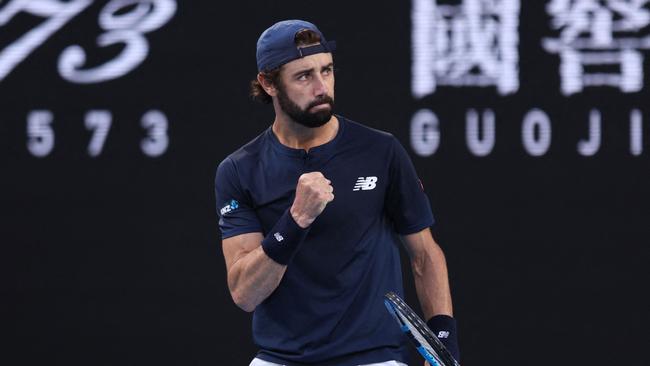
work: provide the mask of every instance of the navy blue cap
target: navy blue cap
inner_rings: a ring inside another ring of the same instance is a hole
[[[258,71],[269,71],[281,66],[289,62],[302,57],[318,53],[328,53],[334,51],[337,45],[333,40],[328,42],[320,31],[314,24],[300,20],[286,20],[274,24],[263,32],[257,42],[257,50],[256,54]],[[295,44],[295,35],[302,30],[309,30],[313,31],[319,35],[321,39],[320,44],[310,46],[300,47]]]

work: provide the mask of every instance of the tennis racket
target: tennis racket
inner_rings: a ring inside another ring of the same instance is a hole
[[[440,341],[427,326],[425,322],[395,293],[390,292],[385,295],[384,302],[388,310],[395,318],[403,331],[414,345],[420,354],[433,366],[459,366],[458,363]]]

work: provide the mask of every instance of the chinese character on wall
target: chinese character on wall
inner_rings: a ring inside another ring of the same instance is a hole
[[[484,87],[495,86],[500,95],[515,93],[519,89],[518,46],[519,0],[464,0],[458,5],[441,4],[435,0],[413,0],[412,19],[413,23],[412,34],[413,59],[412,76],[412,94],[418,98],[434,93],[438,85]]]
[[[546,10],[552,18],[551,27],[559,32],[559,38],[548,38],[543,40],[542,45],[548,52],[560,54],[560,66],[561,91],[565,96],[581,92],[585,87],[604,86],[615,87],[625,93],[637,92],[643,89],[643,68],[644,58],[641,51],[650,49],[650,38],[648,30],[650,23],[650,15],[649,0],[551,0],[547,5]]]

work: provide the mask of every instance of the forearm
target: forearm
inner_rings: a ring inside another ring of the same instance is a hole
[[[456,360],[461,359],[458,345],[456,321],[453,317],[453,310],[446,261],[443,251],[434,240],[428,228],[417,233],[411,234],[403,237],[411,262],[415,286],[423,314],[428,326]]]
[[[248,253],[233,264],[228,273],[228,285],[234,301],[239,307],[248,312],[251,312],[277,288],[288,266],[280,264],[269,258],[261,246]]]
[[[453,310],[448,277],[446,261],[443,253],[440,247],[434,242],[433,245],[429,245],[427,249],[418,255],[411,258],[412,269],[416,290],[425,318],[428,319],[436,315],[446,315],[453,316]]]

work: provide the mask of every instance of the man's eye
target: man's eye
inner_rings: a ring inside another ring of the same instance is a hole
[[[302,74],[298,76],[298,80],[308,80],[309,76],[309,74],[307,73],[303,74]]]

